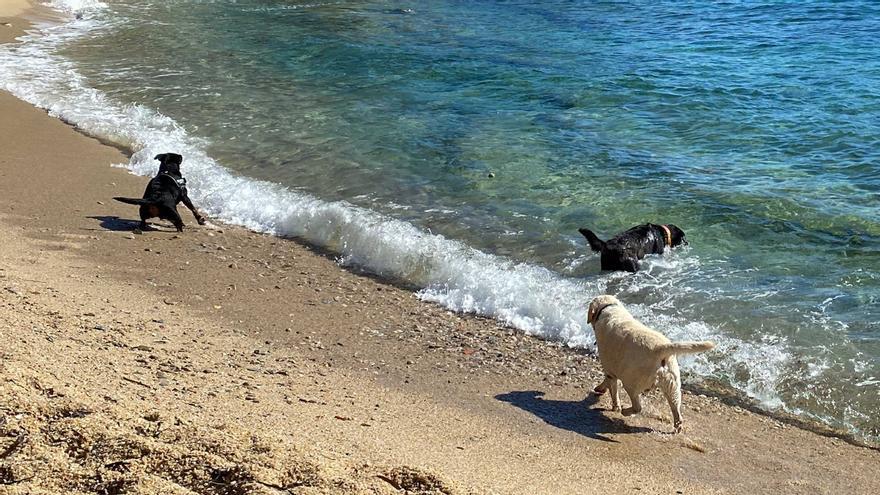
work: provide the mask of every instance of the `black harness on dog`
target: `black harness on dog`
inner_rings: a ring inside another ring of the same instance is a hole
[[[160,172],[156,177],[164,177],[169,179],[173,182],[174,186],[178,188],[178,190],[186,190],[186,179],[182,177],[177,177],[167,172]]]

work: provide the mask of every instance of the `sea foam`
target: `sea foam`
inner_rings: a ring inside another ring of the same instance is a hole
[[[50,0],[48,3],[49,6],[59,11],[76,14],[85,12],[98,10],[107,8],[107,3],[96,0]]]

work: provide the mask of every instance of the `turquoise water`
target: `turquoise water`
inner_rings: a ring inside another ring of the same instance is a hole
[[[276,223],[242,219],[265,205],[222,202],[214,189],[203,193],[209,209],[250,226],[321,239],[348,260],[386,260],[360,263],[381,273],[386,262],[406,267],[389,271],[426,288],[422,296],[457,309],[486,313],[540,335],[586,344],[589,329],[545,315],[577,311],[554,299],[580,299],[570,305],[579,307],[597,292],[612,292],[639,309],[636,313],[676,337],[712,337],[726,343],[718,354],[697,359],[692,373],[721,380],[773,408],[784,408],[876,440],[880,433],[880,221],[880,4],[869,2],[680,3],[557,1],[533,2],[460,2],[134,1],[122,0],[89,10],[48,45],[14,55],[36,60],[39,49],[70,63],[78,83],[121,105],[135,105],[174,120],[164,128],[184,133],[206,157],[238,176],[277,184],[319,200],[359,207],[471,247],[500,261],[509,275],[475,274],[497,282],[490,292],[457,282],[473,265],[451,265],[439,276],[431,263],[404,251],[367,256],[342,233],[322,236],[313,222],[282,230]],[[634,276],[602,273],[577,230],[586,225],[604,237],[644,222],[674,223],[687,232],[691,247],[647,262],[645,271]],[[560,292],[544,301],[523,300],[514,273],[540,269],[536,276]],[[110,125],[101,125],[98,106],[93,116],[66,115],[90,131],[137,148],[153,143],[124,137]],[[154,165],[143,159],[142,172]]]

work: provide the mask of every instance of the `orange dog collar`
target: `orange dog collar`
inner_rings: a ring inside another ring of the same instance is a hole
[[[665,234],[665,238],[666,244],[670,247],[672,247],[672,235],[670,229],[665,225],[661,224],[660,227],[664,230]]]

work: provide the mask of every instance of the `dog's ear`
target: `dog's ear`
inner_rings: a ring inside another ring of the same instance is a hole
[[[163,155],[167,156],[166,157],[166,160],[173,163],[177,165],[179,165],[182,163],[183,159],[182,155],[175,153],[167,153]]]
[[[587,324],[592,324],[595,320],[595,316],[596,310],[599,304],[597,299],[593,299],[590,304],[588,308],[587,319]]]
[[[602,252],[605,248],[605,242],[600,239],[590,230],[582,227],[579,231],[587,240],[592,250],[596,252]]]

